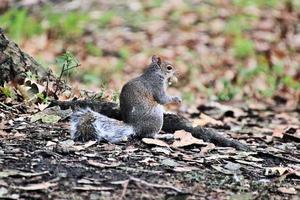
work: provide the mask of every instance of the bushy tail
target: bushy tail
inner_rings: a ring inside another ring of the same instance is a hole
[[[74,141],[85,141],[92,140],[105,141],[109,142],[114,143],[125,141],[130,137],[134,136],[135,132],[132,126],[128,125],[121,121],[116,120],[103,115],[89,109],[82,109],[72,114],[71,119],[71,136]]]

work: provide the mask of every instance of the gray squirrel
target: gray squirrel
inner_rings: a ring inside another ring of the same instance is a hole
[[[163,61],[158,56],[154,55],[151,63],[143,74],[138,77],[131,80],[124,85],[120,94],[120,110],[123,122],[108,117],[89,109],[82,109],[72,114],[71,119],[71,136],[73,140],[78,141],[96,140],[101,141],[106,141],[112,143],[122,142],[135,137],[139,138],[150,137],[154,137],[161,130],[163,123],[163,114],[164,112],[163,105],[171,103],[181,103],[181,98],[176,96],[169,96],[165,93],[169,82],[176,82],[177,80],[174,67],[170,63]]]

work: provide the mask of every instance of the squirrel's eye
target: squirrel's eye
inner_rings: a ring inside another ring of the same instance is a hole
[[[167,70],[172,70],[174,68],[170,65],[168,65],[167,68]]]

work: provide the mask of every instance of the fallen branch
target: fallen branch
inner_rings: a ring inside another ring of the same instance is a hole
[[[169,189],[178,192],[176,193],[185,194],[191,194],[187,192],[184,192],[183,190],[173,186],[149,183],[141,179],[130,176],[128,180],[123,181],[119,181],[111,182],[113,184],[121,184],[123,187],[122,197],[123,195],[124,197],[129,183],[132,182],[133,182],[138,185],[139,184],[146,185],[144,186],[155,188],[165,189]]]
[[[199,126],[193,127],[191,123],[186,118],[173,114],[164,114],[164,122],[162,130],[166,132],[170,132],[172,133],[178,130],[184,130],[191,133],[196,138],[204,140],[205,142],[209,142],[213,143],[218,146],[227,147],[231,147],[235,148],[239,150],[251,150],[247,145],[243,144],[238,141],[226,138],[218,133],[213,129],[209,128],[203,128]],[[58,105],[63,109],[71,108],[75,110],[88,107],[95,111],[107,116],[115,119],[121,120],[121,116],[119,108],[117,104],[112,102],[99,101],[93,100],[76,100],[72,101],[52,101],[49,107]]]
[[[139,183],[149,187],[158,188],[164,189],[168,189],[176,191],[178,193],[185,194],[190,194],[186,192],[185,192],[182,190],[173,186],[165,185],[157,184],[149,183],[141,179],[136,178],[131,176],[129,180],[132,181],[136,182],[134,183]]]

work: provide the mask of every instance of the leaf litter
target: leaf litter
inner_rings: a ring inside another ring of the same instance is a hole
[[[211,127],[217,129],[223,134],[245,143],[252,147],[252,152],[241,152],[231,148],[216,147],[213,143],[207,143],[193,137],[186,131],[177,131],[171,140],[143,138],[141,142],[114,145],[92,141],[84,144],[72,142],[67,123],[71,112],[57,108],[47,108],[48,102],[42,102],[36,97],[30,97],[37,93],[55,93],[55,83],[50,83],[47,91],[45,84],[29,79],[20,88],[6,83],[5,87],[13,93],[7,98],[1,98],[0,111],[0,198],[25,199],[69,198],[71,194],[83,199],[95,197],[123,198],[134,199],[140,198],[140,194],[153,199],[186,194],[191,199],[202,197],[224,199],[232,197],[259,198],[273,196],[277,198],[290,198],[299,196],[300,188],[296,185],[299,181],[300,156],[299,151],[300,117],[299,110],[294,109],[297,103],[294,92],[283,85],[281,91],[289,90],[279,98],[257,102],[233,102],[221,103],[207,100],[195,101],[198,106],[192,105],[181,113],[191,119],[194,126]],[[197,16],[204,14],[195,12],[185,12],[183,7],[182,13],[176,14],[183,16],[178,21],[182,36],[171,41],[172,33],[164,31],[166,24],[165,20],[159,20],[150,27],[151,21],[142,26],[154,46],[166,46],[172,42],[176,47],[177,54],[169,50],[161,51],[162,55],[173,60],[177,57],[181,57],[195,65],[203,65],[203,71],[199,77],[203,80],[204,86],[213,83],[218,93],[226,90],[219,80],[219,76],[228,76],[234,80],[239,78],[228,71],[220,72],[217,65],[227,65],[229,69],[234,64],[228,49],[222,47],[220,53],[211,51],[230,44],[232,40],[218,36],[226,26],[222,19],[228,15],[226,7],[221,13],[222,17],[216,16],[210,24],[197,27],[200,36],[188,31],[186,27],[197,22]],[[267,16],[260,16],[264,19],[255,25],[259,31],[253,31],[250,36],[255,38],[255,48],[263,54],[272,51],[271,62],[284,56],[283,63],[290,63],[289,56],[279,46],[272,46],[277,36],[273,31],[273,17],[282,22],[282,26],[290,30],[288,20],[295,20],[294,13],[288,13],[283,8]],[[129,47],[138,55],[128,58],[128,65],[145,66],[148,56],[138,53],[141,47],[137,45],[146,38],[137,32],[117,33],[111,30],[110,34],[103,34],[104,40],[99,42],[107,56],[93,58],[82,55],[83,64],[100,63],[110,66],[117,60],[112,55],[126,40],[137,46]],[[159,12],[165,19],[173,9],[182,7],[182,2],[174,2],[160,8],[148,8],[149,12]],[[255,78],[249,84],[245,83],[243,89],[245,93],[251,91],[255,97],[261,95],[256,89],[256,83],[266,88],[268,84]],[[184,54],[189,46],[193,48],[205,58],[201,63]],[[66,91],[57,98],[67,100],[83,95],[78,91]],[[297,51],[299,34],[295,34],[292,41],[287,34],[286,42]],[[113,74],[110,86],[121,88],[121,83]],[[35,47],[29,45],[33,41],[27,41],[22,46],[27,50],[36,51]],[[251,69],[256,61],[250,57],[244,65]],[[214,71],[210,69],[211,61],[220,58]],[[182,90],[200,87],[194,83],[183,86]],[[182,67],[178,69],[185,77],[189,73]],[[257,10],[249,8],[246,12],[261,13]],[[141,9],[133,3],[130,3],[131,9]],[[210,12],[210,3],[207,3],[205,11]],[[208,35],[202,31],[203,28],[210,30]],[[48,43],[60,43],[46,38]],[[126,75],[126,79],[130,78],[134,70],[129,70],[131,75]],[[152,36],[160,29],[162,34]],[[49,46],[48,51],[58,52]],[[281,12],[287,14],[286,18],[279,14]],[[283,99],[287,102],[282,104],[278,103]],[[245,194],[239,191],[250,192]],[[238,40],[235,45],[240,45]],[[177,22],[175,12],[174,17]]]
[[[68,118],[55,123],[50,123],[38,121],[32,122],[30,117],[26,114],[18,114],[19,119],[15,118],[9,122],[8,115],[1,119],[1,131],[10,135],[10,137],[3,135],[0,151],[2,172],[0,174],[3,181],[3,195],[7,197],[17,194],[23,196],[37,195],[44,198],[46,193],[36,193],[33,191],[52,189],[54,196],[63,190],[71,190],[75,193],[81,191],[90,191],[85,194],[79,194],[88,197],[96,192],[104,191],[116,197],[122,194],[124,188],[110,183],[125,180],[130,180],[124,196],[134,197],[132,190],[141,190],[134,184],[151,185],[143,190],[151,196],[150,190],[169,192],[173,191],[179,195],[179,191],[188,192],[190,196],[198,197],[199,193],[205,193],[211,196],[217,189],[221,193],[226,191],[235,194],[236,184],[248,184],[253,195],[272,187],[277,187],[277,190],[268,190],[274,195],[298,195],[298,188],[293,186],[299,178],[299,156],[298,145],[293,138],[275,137],[272,131],[271,125],[282,126],[280,121],[275,114],[271,118],[265,117],[265,112],[272,113],[272,109],[268,111],[257,111],[255,116],[246,114],[240,119],[234,118],[236,126],[240,127],[239,135],[243,135],[239,140],[250,145],[253,150],[249,152],[238,151],[232,148],[218,147],[211,143],[204,142],[193,137],[188,132],[177,131],[171,140],[145,138],[140,142],[117,144],[98,143],[94,141],[83,143],[73,142],[70,138],[68,126]],[[288,132],[292,135],[298,131],[299,127],[293,124],[293,129],[288,128],[280,129],[281,133]],[[98,180],[97,183],[80,183],[76,181],[84,178]],[[210,180],[200,189],[193,191],[191,189],[205,180]],[[260,139],[266,136],[273,137],[269,142]],[[217,128],[222,131],[217,124],[207,124],[207,126]],[[231,135],[231,130],[224,130],[223,134]],[[263,184],[266,180],[270,181],[270,185]],[[160,174],[159,178],[152,176],[152,174]],[[29,178],[25,182],[21,176]],[[169,186],[159,188],[159,184]],[[282,182],[278,182],[276,178],[281,178]],[[224,183],[224,178],[231,183]],[[171,184],[176,190],[169,188]],[[16,136],[22,134],[22,139]],[[12,183],[16,187],[9,187]],[[57,184],[65,186],[59,188]],[[130,179],[131,176],[139,179]],[[291,127],[287,123],[285,127]]]

